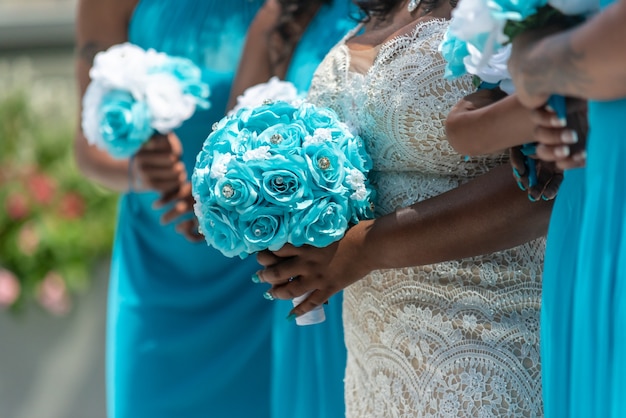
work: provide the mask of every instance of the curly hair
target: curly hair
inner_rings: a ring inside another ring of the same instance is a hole
[[[272,64],[274,66],[283,62],[293,51],[301,35],[305,29],[300,23],[300,18],[313,11],[325,4],[330,4],[334,0],[277,0],[280,6],[281,11],[277,22],[269,36],[270,37],[269,44],[275,51],[274,58]],[[272,35],[277,35],[278,39],[273,38]],[[343,2],[348,0],[339,0]]]
[[[384,20],[391,12],[401,4],[405,0],[353,0],[354,2],[361,10],[365,15],[367,19],[374,17]],[[421,0],[421,3],[433,8],[437,7],[441,2],[443,0]],[[459,0],[449,0],[452,7],[456,7],[457,1]]]

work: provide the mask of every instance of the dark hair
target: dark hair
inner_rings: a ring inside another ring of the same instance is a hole
[[[400,5],[405,0],[353,0],[356,5],[360,8],[365,15],[367,19],[374,17],[376,17],[384,20],[390,13],[392,11]],[[421,3],[432,8],[434,8],[438,6],[442,0],[421,0]],[[449,0],[450,4],[455,8],[458,0]]]
[[[273,67],[282,62],[290,55],[304,30],[299,22],[299,18],[317,9],[324,4],[330,4],[334,0],[278,0],[281,10],[278,20],[270,36],[270,47],[275,48],[275,57],[272,63]],[[278,42],[272,39],[273,34],[278,35]],[[339,1],[348,1],[346,0],[336,0]]]

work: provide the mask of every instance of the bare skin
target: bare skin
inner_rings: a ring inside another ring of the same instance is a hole
[[[182,154],[182,147],[178,138],[173,132],[166,135],[157,134],[143,146],[131,160],[117,160],[112,158],[105,152],[88,143],[82,132],[79,120],[75,140],[75,157],[79,168],[86,177],[114,191],[125,192],[130,190],[143,191],[152,190],[160,193],[161,197],[155,203],[155,208],[174,202],[173,206],[162,218],[163,223],[174,222],[180,216],[190,211],[193,203],[191,196],[187,170],[180,158]],[[107,49],[111,46],[128,41],[128,25],[137,1],[122,2],[113,0],[79,0],[77,11],[76,38],[77,49],[75,67],[79,90],[81,99],[89,83],[89,72],[96,54]],[[203,238],[197,234],[195,223],[188,221],[177,223],[177,229],[190,239],[196,241]]]
[[[325,248],[287,246],[275,252],[266,251],[259,253],[257,259],[265,268],[257,272],[259,280],[273,285],[269,292],[274,298],[289,299],[312,291],[311,295],[289,313],[299,316],[324,303],[329,297],[362,278],[373,270],[423,265],[484,254],[513,247],[539,237],[545,235],[552,206],[548,201],[532,203],[521,193],[511,176],[509,166],[501,166],[450,191],[370,221],[363,221],[348,230],[344,238]],[[406,5],[402,5],[385,21],[373,19],[365,24],[365,32],[349,41],[348,45],[351,49],[374,48],[397,35],[411,29],[416,19],[436,17],[450,18],[451,6],[443,1],[441,6],[426,14],[423,3],[411,16],[406,9]],[[288,281],[291,276],[297,280]]]
[[[555,128],[550,110],[541,109],[551,94],[595,100],[613,100],[626,96],[626,49],[622,46],[626,35],[626,0],[619,0],[583,24],[575,28],[554,34],[554,30],[549,28],[525,33],[515,39],[509,67],[521,103],[529,109],[534,109],[533,119],[538,131],[535,138],[540,144],[537,148],[537,153],[540,158],[555,162],[562,169],[579,166],[585,156],[583,152],[576,152],[571,147],[571,139]]]
[[[244,48],[232,89],[228,104],[228,109],[234,108],[238,96],[242,94],[246,88],[268,81],[273,75],[281,79],[285,78],[293,52],[293,48],[283,55],[282,59],[277,59],[277,51],[283,52],[286,47],[283,40],[273,31],[278,21],[281,11],[281,7],[277,0],[267,0],[257,14],[249,27]],[[301,31],[294,34],[293,45],[295,45],[319,9],[319,5],[312,7],[309,11],[299,18],[296,24]]]

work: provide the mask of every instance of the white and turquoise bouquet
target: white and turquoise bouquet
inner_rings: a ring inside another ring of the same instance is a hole
[[[216,123],[198,155],[192,177],[192,191],[196,202],[194,210],[207,243],[229,257],[248,255],[265,249],[277,250],[289,243],[295,246],[310,245],[322,248],[341,238],[350,225],[373,216],[373,192],[367,177],[372,163],[361,138],[350,131],[333,110],[304,103],[296,105],[281,100],[250,108],[243,108]]]
[[[440,47],[442,54],[447,61],[446,77],[453,78],[469,73],[477,76],[483,81],[494,83],[510,79],[507,68],[508,58],[510,54],[510,43],[514,37],[526,30],[541,27],[556,21],[566,24],[575,24],[581,21],[583,16],[593,13],[599,7],[599,0],[461,0],[452,13],[452,18],[448,30]]]
[[[508,69],[508,62],[513,38],[526,30],[543,27],[552,23],[558,23],[571,26],[583,20],[584,16],[592,13],[598,9],[600,0],[461,0],[452,13],[452,19],[439,49],[447,63],[445,77],[455,78],[467,73],[475,76],[475,84],[488,87],[498,86],[509,95],[515,91]],[[535,153],[535,144],[529,143],[522,146],[521,151],[525,154],[530,186],[534,186],[537,182],[534,158],[529,157]],[[565,97],[552,95],[548,102],[560,118],[566,119]]]
[[[198,107],[208,109],[209,86],[201,80],[201,70],[192,62],[185,58],[171,56],[151,49],[145,50],[128,42],[112,46],[107,50],[97,54],[89,74],[91,80],[83,98],[82,123],[82,130],[89,143],[107,151],[114,158],[129,158],[156,132],[165,134],[175,129],[192,116]]]

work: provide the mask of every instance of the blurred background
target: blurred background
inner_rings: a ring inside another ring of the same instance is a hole
[[[104,369],[104,343],[107,272],[115,212],[116,196],[83,180],[76,170],[72,157],[73,133],[76,125],[77,101],[73,72],[73,26],[76,0],[0,0],[0,418],[105,418]]]

